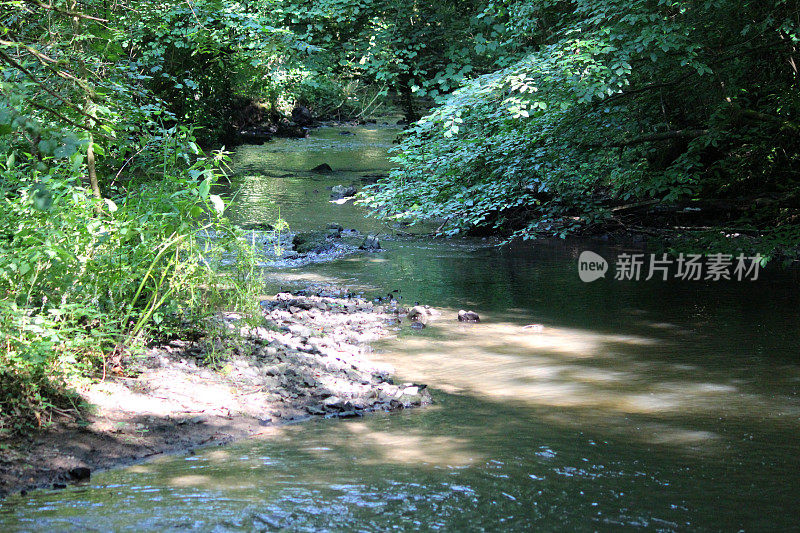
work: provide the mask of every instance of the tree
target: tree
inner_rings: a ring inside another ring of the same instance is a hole
[[[563,235],[571,231],[618,223],[622,206],[683,205],[706,198],[752,205],[752,198],[779,197],[772,208],[745,212],[746,222],[766,228],[793,224],[793,207],[800,198],[798,117],[800,109],[797,68],[798,10],[795,2],[712,1],[626,2],[609,0],[568,2],[528,1],[503,4],[507,12],[524,11],[556,26],[528,25],[527,50],[507,67],[479,77],[452,94],[406,136],[398,160],[402,167],[367,200],[383,215],[415,219],[444,217],[449,233],[480,227],[500,229],[525,237],[545,233]],[[509,27],[506,33],[520,39],[519,31]]]

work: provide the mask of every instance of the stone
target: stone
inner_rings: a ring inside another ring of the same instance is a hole
[[[345,198],[349,198],[355,196],[357,192],[356,188],[352,186],[337,185],[332,187],[331,192],[331,200],[340,200]]]
[[[289,367],[289,363],[281,363],[269,366],[264,368],[263,371],[264,375],[273,376],[283,375]]]
[[[309,414],[316,415],[323,415],[327,412],[326,411],[324,407],[320,405],[310,405],[306,407],[306,409]]]
[[[242,144],[261,145],[272,140],[273,135],[271,131],[263,128],[251,128],[253,129],[244,130],[239,132],[239,139]]]
[[[328,225],[327,229],[327,233],[329,237],[337,238],[341,237],[344,230],[343,226],[333,223]]]
[[[418,322],[426,325],[432,318],[440,315],[440,312],[427,306],[417,305],[408,310],[406,317],[413,322]]]
[[[470,311],[460,310],[458,313],[458,320],[461,322],[466,322],[475,323],[480,322],[480,318],[478,314],[474,311]]]
[[[294,336],[301,337],[309,337],[313,335],[313,331],[309,328],[300,324],[296,324],[289,326],[289,330]]]
[[[370,174],[368,175],[363,175],[361,178],[361,183],[369,185],[377,184],[380,179],[388,178],[388,174]]]
[[[359,249],[367,251],[380,251],[382,248],[377,236],[373,235],[368,235],[362,244]]]
[[[398,407],[406,408],[411,407],[432,404],[432,399],[426,385],[419,385],[410,383],[402,386],[393,397],[392,401],[393,405],[396,401]]]
[[[333,169],[327,163],[323,163],[311,169],[311,172],[322,174],[329,174],[333,172]]]

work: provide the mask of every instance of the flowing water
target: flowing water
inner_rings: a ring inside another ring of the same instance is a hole
[[[321,420],[273,429],[259,438],[99,474],[83,486],[11,497],[0,505],[0,530],[206,530],[374,531],[415,529],[457,531],[504,530],[579,531],[637,529],[661,531],[800,531],[800,341],[800,293],[797,272],[765,271],[757,282],[627,282],[603,279],[587,285],[577,278],[577,255],[586,248],[612,258],[621,248],[577,241],[497,247],[492,241],[395,236],[395,230],[365,216],[360,206],[329,204],[327,187],[386,172],[390,165],[385,155],[398,130],[385,126],[352,128],[353,135],[340,135],[338,128],[322,129],[306,140],[287,140],[239,149],[231,216],[242,222],[269,221],[280,213],[294,229],[318,229],[333,221],[362,232],[382,233],[383,253],[355,253],[333,261],[268,271],[273,289],[320,283],[348,284],[375,296],[397,289],[403,304],[426,303],[443,309],[444,317],[420,332],[406,328],[376,346],[375,357],[394,364],[403,379],[430,383],[437,404],[430,408],[345,421]],[[483,317],[480,325],[459,324],[453,317],[460,308],[472,308]],[[307,171],[320,163],[329,163],[336,172],[321,176]]]

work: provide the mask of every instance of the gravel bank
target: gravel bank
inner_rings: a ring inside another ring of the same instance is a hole
[[[426,386],[412,383],[397,384],[391,379],[392,368],[369,361],[370,342],[393,334],[403,311],[390,306],[379,306],[338,289],[326,288],[279,294],[262,302],[263,319],[229,313],[215,319],[215,335],[194,340],[177,340],[151,348],[141,357],[127,362],[128,374],[87,386],[78,392],[95,407],[77,419],[63,418],[48,429],[25,437],[16,437],[0,446],[0,495],[37,487],[61,488],[68,483],[82,481],[89,472],[131,464],[159,454],[189,452],[196,446],[225,443],[267,431],[269,427],[316,417],[356,417],[370,411],[388,411],[417,407],[432,403]]]

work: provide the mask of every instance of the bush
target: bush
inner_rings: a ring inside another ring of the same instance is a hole
[[[223,200],[210,192],[223,156],[208,157],[198,151],[192,165],[165,167],[163,179],[129,183],[124,195],[101,200],[92,197],[76,176],[75,160],[38,162],[33,158],[17,163],[11,155],[0,164],[2,191],[0,205],[0,279],[2,340],[5,345],[0,363],[0,379],[6,384],[0,391],[0,428],[9,428],[21,421],[42,423],[42,411],[69,396],[64,386],[68,379],[121,371],[121,360],[135,352],[137,346],[153,335],[163,336],[202,322],[224,305],[255,310],[255,298],[249,299],[252,269],[251,255],[237,239],[237,230],[222,218]],[[222,259],[236,253],[237,267],[226,267]],[[211,230],[216,236],[213,240],[203,236]],[[180,151],[190,151],[188,145],[179,145]]]

